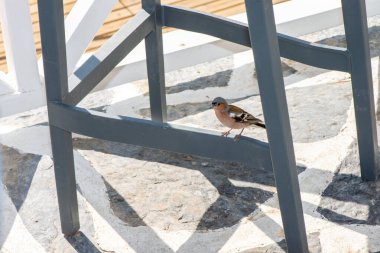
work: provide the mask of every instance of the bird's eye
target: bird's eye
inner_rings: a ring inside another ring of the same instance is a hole
[[[219,104],[221,103],[217,103],[217,106],[221,105]]]

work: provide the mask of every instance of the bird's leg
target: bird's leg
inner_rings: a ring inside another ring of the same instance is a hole
[[[233,129],[231,127],[231,129],[225,132],[222,132],[222,136],[226,137],[231,133],[229,132]]]
[[[239,134],[234,137],[234,141],[239,141],[242,133],[244,131],[244,127]]]

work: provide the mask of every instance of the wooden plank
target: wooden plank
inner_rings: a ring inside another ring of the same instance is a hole
[[[234,162],[240,162],[270,171],[272,169],[270,153],[268,144],[261,141],[243,136],[238,143],[231,138],[220,138],[219,132],[204,129],[200,129],[172,124],[163,124],[155,121],[119,116],[114,116],[103,113],[57,103],[49,102],[49,110],[51,110],[50,124],[72,132],[106,140],[159,149],[181,153],[185,153],[195,155],[202,155],[210,158]],[[101,129],[107,129],[110,131],[101,131]],[[201,145],[207,142],[210,145]],[[187,142],[187,146],[182,144]]]

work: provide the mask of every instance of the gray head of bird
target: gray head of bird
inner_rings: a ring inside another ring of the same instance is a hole
[[[216,110],[223,110],[227,108],[228,107],[228,103],[227,102],[224,98],[220,97],[216,97],[216,99],[215,97],[211,104],[213,109]]]

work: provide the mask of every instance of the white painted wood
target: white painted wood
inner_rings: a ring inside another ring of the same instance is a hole
[[[247,50],[249,48],[226,41],[219,40],[211,41],[215,39],[209,36],[196,34],[194,38],[199,38],[193,44],[189,40],[187,44],[181,44],[181,39],[186,40],[186,36],[189,32],[179,31],[163,35],[165,72],[168,72],[206,62],[208,62]],[[146,78],[147,77],[145,57],[145,50],[144,43],[140,43],[127,57],[124,61],[122,61],[105,79],[104,78],[94,90],[95,91],[120,85],[130,82]],[[205,43],[205,41],[209,41],[209,43]]]
[[[67,59],[68,73],[71,74],[80,58],[84,53],[89,44],[94,38],[96,33],[102,25],[114,6],[117,0],[78,0],[68,15],[65,20]]]
[[[14,92],[14,90],[11,85],[12,82],[11,81],[9,78],[9,76],[5,74],[6,73],[0,71],[0,95],[10,94]]]
[[[33,35],[31,16],[30,16],[28,0],[0,0],[0,19],[6,56],[7,57],[8,73],[10,83],[8,83],[13,89],[14,91],[21,92],[29,92],[40,89],[40,78],[37,65],[36,53]]]

